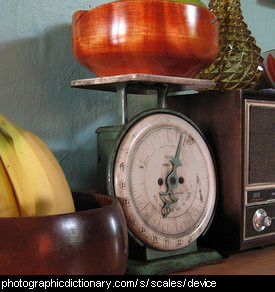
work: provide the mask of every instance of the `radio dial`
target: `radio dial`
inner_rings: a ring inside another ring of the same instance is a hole
[[[272,219],[271,217],[267,215],[266,211],[263,209],[258,209],[255,213],[253,219],[253,226],[256,231],[259,232],[263,231],[265,228],[270,227],[272,223]]]

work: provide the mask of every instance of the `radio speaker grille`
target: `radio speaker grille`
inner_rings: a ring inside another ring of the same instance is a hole
[[[268,103],[264,106],[251,105],[249,109],[249,167],[248,176],[249,184],[262,183],[275,183],[275,104]]]

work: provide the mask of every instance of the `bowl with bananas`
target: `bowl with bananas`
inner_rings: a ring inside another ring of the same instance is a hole
[[[126,268],[127,256],[127,228],[121,207],[117,199],[99,194],[85,193],[72,193],[62,169],[54,155],[45,143],[36,135],[30,131],[22,129],[0,114],[0,256],[0,274],[11,275],[66,275],[123,274]]]

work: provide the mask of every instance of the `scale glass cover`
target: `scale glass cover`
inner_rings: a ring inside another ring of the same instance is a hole
[[[128,123],[121,132],[117,140],[112,159],[108,167],[109,177],[108,186],[109,192],[120,200],[131,234],[147,246],[155,250],[168,251],[184,248],[196,240],[206,229],[211,220],[214,211],[216,199],[216,178],[213,160],[205,140],[198,128],[188,119],[179,113],[167,109],[146,111]]]

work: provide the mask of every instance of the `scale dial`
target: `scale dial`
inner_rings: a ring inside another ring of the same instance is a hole
[[[190,121],[180,114],[169,111],[154,111],[144,114],[131,124],[119,140],[116,151],[116,155],[111,167],[111,190],[120,201],[125,214],[126,220],[131,233],[146,245],[156,250],[174,250],[182,248],[192,243],[204,232],[212,217],[215,205],[216,195],[216,180],[214,166],[210,152],[202,136],[198,130]]]

